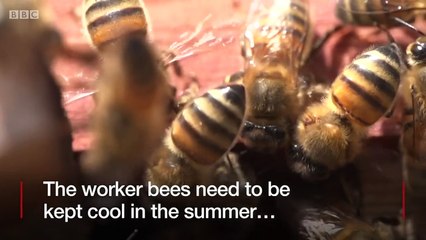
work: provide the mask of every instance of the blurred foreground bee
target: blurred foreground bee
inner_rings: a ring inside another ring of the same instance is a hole
[[[294,0],[280,1],[276,0],[264,5],[255,0],[252,7],[256,12],[251,15],[243,37],[243,55],[245,59],[245,65],[243,81],[246,91],[246,119],[241,136],[242,142],[248,147],[259,151],[270,152],[274,151],[278,148],[286,147],[292,134],[292,127],[295,123],[300,109],[300,105],[297,97],[299,72],[309,54],[312,40],[312,34],[309,16],[308,2],[304,0]]]
[[[170,99],[174,99],[172,90],[168,85],[168,75],[156,61],[157,56],[153,48],[142,36],[128,36],[117,41],[114,47],[106,46],[104,53],[104,59],[98,88],[97,107],[95,111],[94,122],[95,143],[82,163],[86,174],[96,181],[107,182],[114,179],[126,182],[132,181],[136,171],[140,170],[151,154],[161,144],[161,139],[168,124],[168,114],[170,106]]]
[[[362,147],[362,141],[368,126],[374,123],[387,112],[393,103],[404,67],[401,50],[394,42],[387,45],[376,47],[357,56],[342,72],[332,84],[330,92],[322,102],[308,107],[298,120],[295,136],[295,143],[292,147],[290,156],[291,168],[296,172],[307,178],[321,178],[327,176],[330,170],[334,170],[352,161]]]
[[[144,3],[142,0],[126,0],[122,1],[108,0],[85,0],[83,5],[84,13],[82,16],[82,20],[85,32],[94,47],[99,50],[102,58],[102,53],[106,46],[110,45],[114,46],[116,41],[126,37],[132,35],[151,40],[151,27],[149,15]],[[184,73],[179,61],[186,58],[205,51],[211,51],[216,45],[225,46],[233,41],[234,36],[217,37],[214,31],[218,31],[224,26],[216,26],[209,28],[205,28],[204,24],[209,20],[210,15],[198,23],[193,32],[187,32],[183,33],[181,39],[172,43],[168,49],[161,51],[161,55],[158,60],[166,68],[171,67],[176,76],[186,80],[186,86],[184,96],[178,99],[175,105],[175,112],[178,112],[185,104],[198,95],[198,79],[192,74]],[[72,98],[68,103],[84,98],[93,94],[93,92]],[[177,88],[170,86],[175,92]]]
[[[40,229],[52,229],[48,222],[39,222],[43,215],[41,207],[43,203],[51,205],[74,205],[77,198],[65,200],[46,196],[46,188],[42,182],[48,180],[55,180],[63,184],[77,184],[78,167],[73,158],[71,142],[71,128],[61,102],[61,92],[50,70],[50,63],[62,49],[62,42],[58,33],[44,21],[42,11],[38,20],[23,20],[9,19],[9,10],[18,9],[38,9],[38,5],[32,1],[15,1],[1,0],[0,5],[0,136],[0,174],[1,178],[0,189],[2,196],[0,210],[0,238],[5,239],[51,238],[78,239],[83,239],[84,227],[78,233],[72,224],[65,226],[61,224],[55,224],[61,235],[56,232],[40,231]],[[24,194],[26,200],[20,209],[18,200]],[[23,191],[20,194],[20,185]]]
[[[149,167],[147,179],[156,184],[209,184],[217,182],[216,169],[223,163],[222,158],[232,146],[240,131],[241,126],[243,122],[245,102],[244,88],[240,85],[231,85],[210,90],[186,105],[173,122],[164,139],[164,145],[153,158],[152,165]]]
[[[400,23],[399,19],[406,22],[413,22],[417,16],[426,14],[426,2],[422,0],[390,0],[386,1],[378,0],[337,0],[336,13],[337,17],[344,23],[367,26],[379,25],[389,27],[398,26]]]

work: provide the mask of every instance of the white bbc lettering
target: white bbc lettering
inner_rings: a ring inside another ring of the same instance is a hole
[[[20,14],[19,15],[20,19],[29,19],[29,10],[20,10]]]
[[[19,19],[19,10],[9,10],[9,19]]]
[[[39,18],[39,14],[38,10],[30,10],[30,19],[38,19]]]
[[[9,19],[39,19],[39,11],[37,10],[9,10]]]

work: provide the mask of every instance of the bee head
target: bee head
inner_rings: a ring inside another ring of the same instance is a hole
[[[408,62],[410,66],[415,66],[421,64],[425,64],[426,62],[426,36],[421,36],[423,37],[420,37],[414,42],[409,45],[406,50],[407,58]]]

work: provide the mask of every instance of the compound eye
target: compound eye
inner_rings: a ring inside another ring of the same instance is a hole
[[[421,60],[426,60],[426,45],[423,43],[416,43],[411,46],[410,51],[412,55],[413,58],[418,61]]]

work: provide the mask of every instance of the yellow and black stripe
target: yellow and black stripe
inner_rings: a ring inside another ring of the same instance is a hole
[[[417,7],[415,3],[417,1],[407,1],[404,3],[398,3],[402,5],[395,5],[392,1],[374,0],[338,0],[336,8],[336,15],[342,22],[356,25],[369,26],[377,24],[388,26],[395,26],[400,24],[392,19],[397,17],[407,22],[413,22],[415,19],[415,14]]]
[[[402,62],[400,49],[396,44],[392,43],[387,45],[378,47],[369,51],[363,53],[353,60],[351,64],[346,67],[333,83],[331,91],[333,102],[354,119],[360,123],[367,126],[372,124],[385,114],[393,102],[399,85],[402,66]]]
[[[297,58],[297,61],[301,61],[302,53],[304,47],[308,36],[310,31],[310,21],[309,14],[308,5],[307,1],[303,0],[291,0],[289,6],[289,7],[283,16],[282,25],[283,23],[283,35],[281,42],[281,48],[288,49],[291,45],[290,49],[294,49],[294,53],[293,57]],[[296,62],[296,66],[300,64],[299,62]]]
[[[135,33],[144,36],[147,34],[148,22],[144,7],[142,0],[86,0],[85,3],[84,23],[86,26],[91,39],[94,45],[98,48],[125,35]]]
[[[306,28],[309,24],[309,17],[306,2],[299,0],[292,0],[289,7],[288,12],[284,16],[283,23],[284,21],[285,27],[284,32],[291,33],[295,37],[300,40],[301,43],[306,35],[307,30]]]
[[[243,121],[245,105],[245,98],[244,87],[241,85],[232,85],[214,89],[209,91],[186,106],[173,122],[171,128],[171,137],[173,148],[193,161],[202,164],[212,164],[218,161],[222,155],[226,153],[238,135]]]

